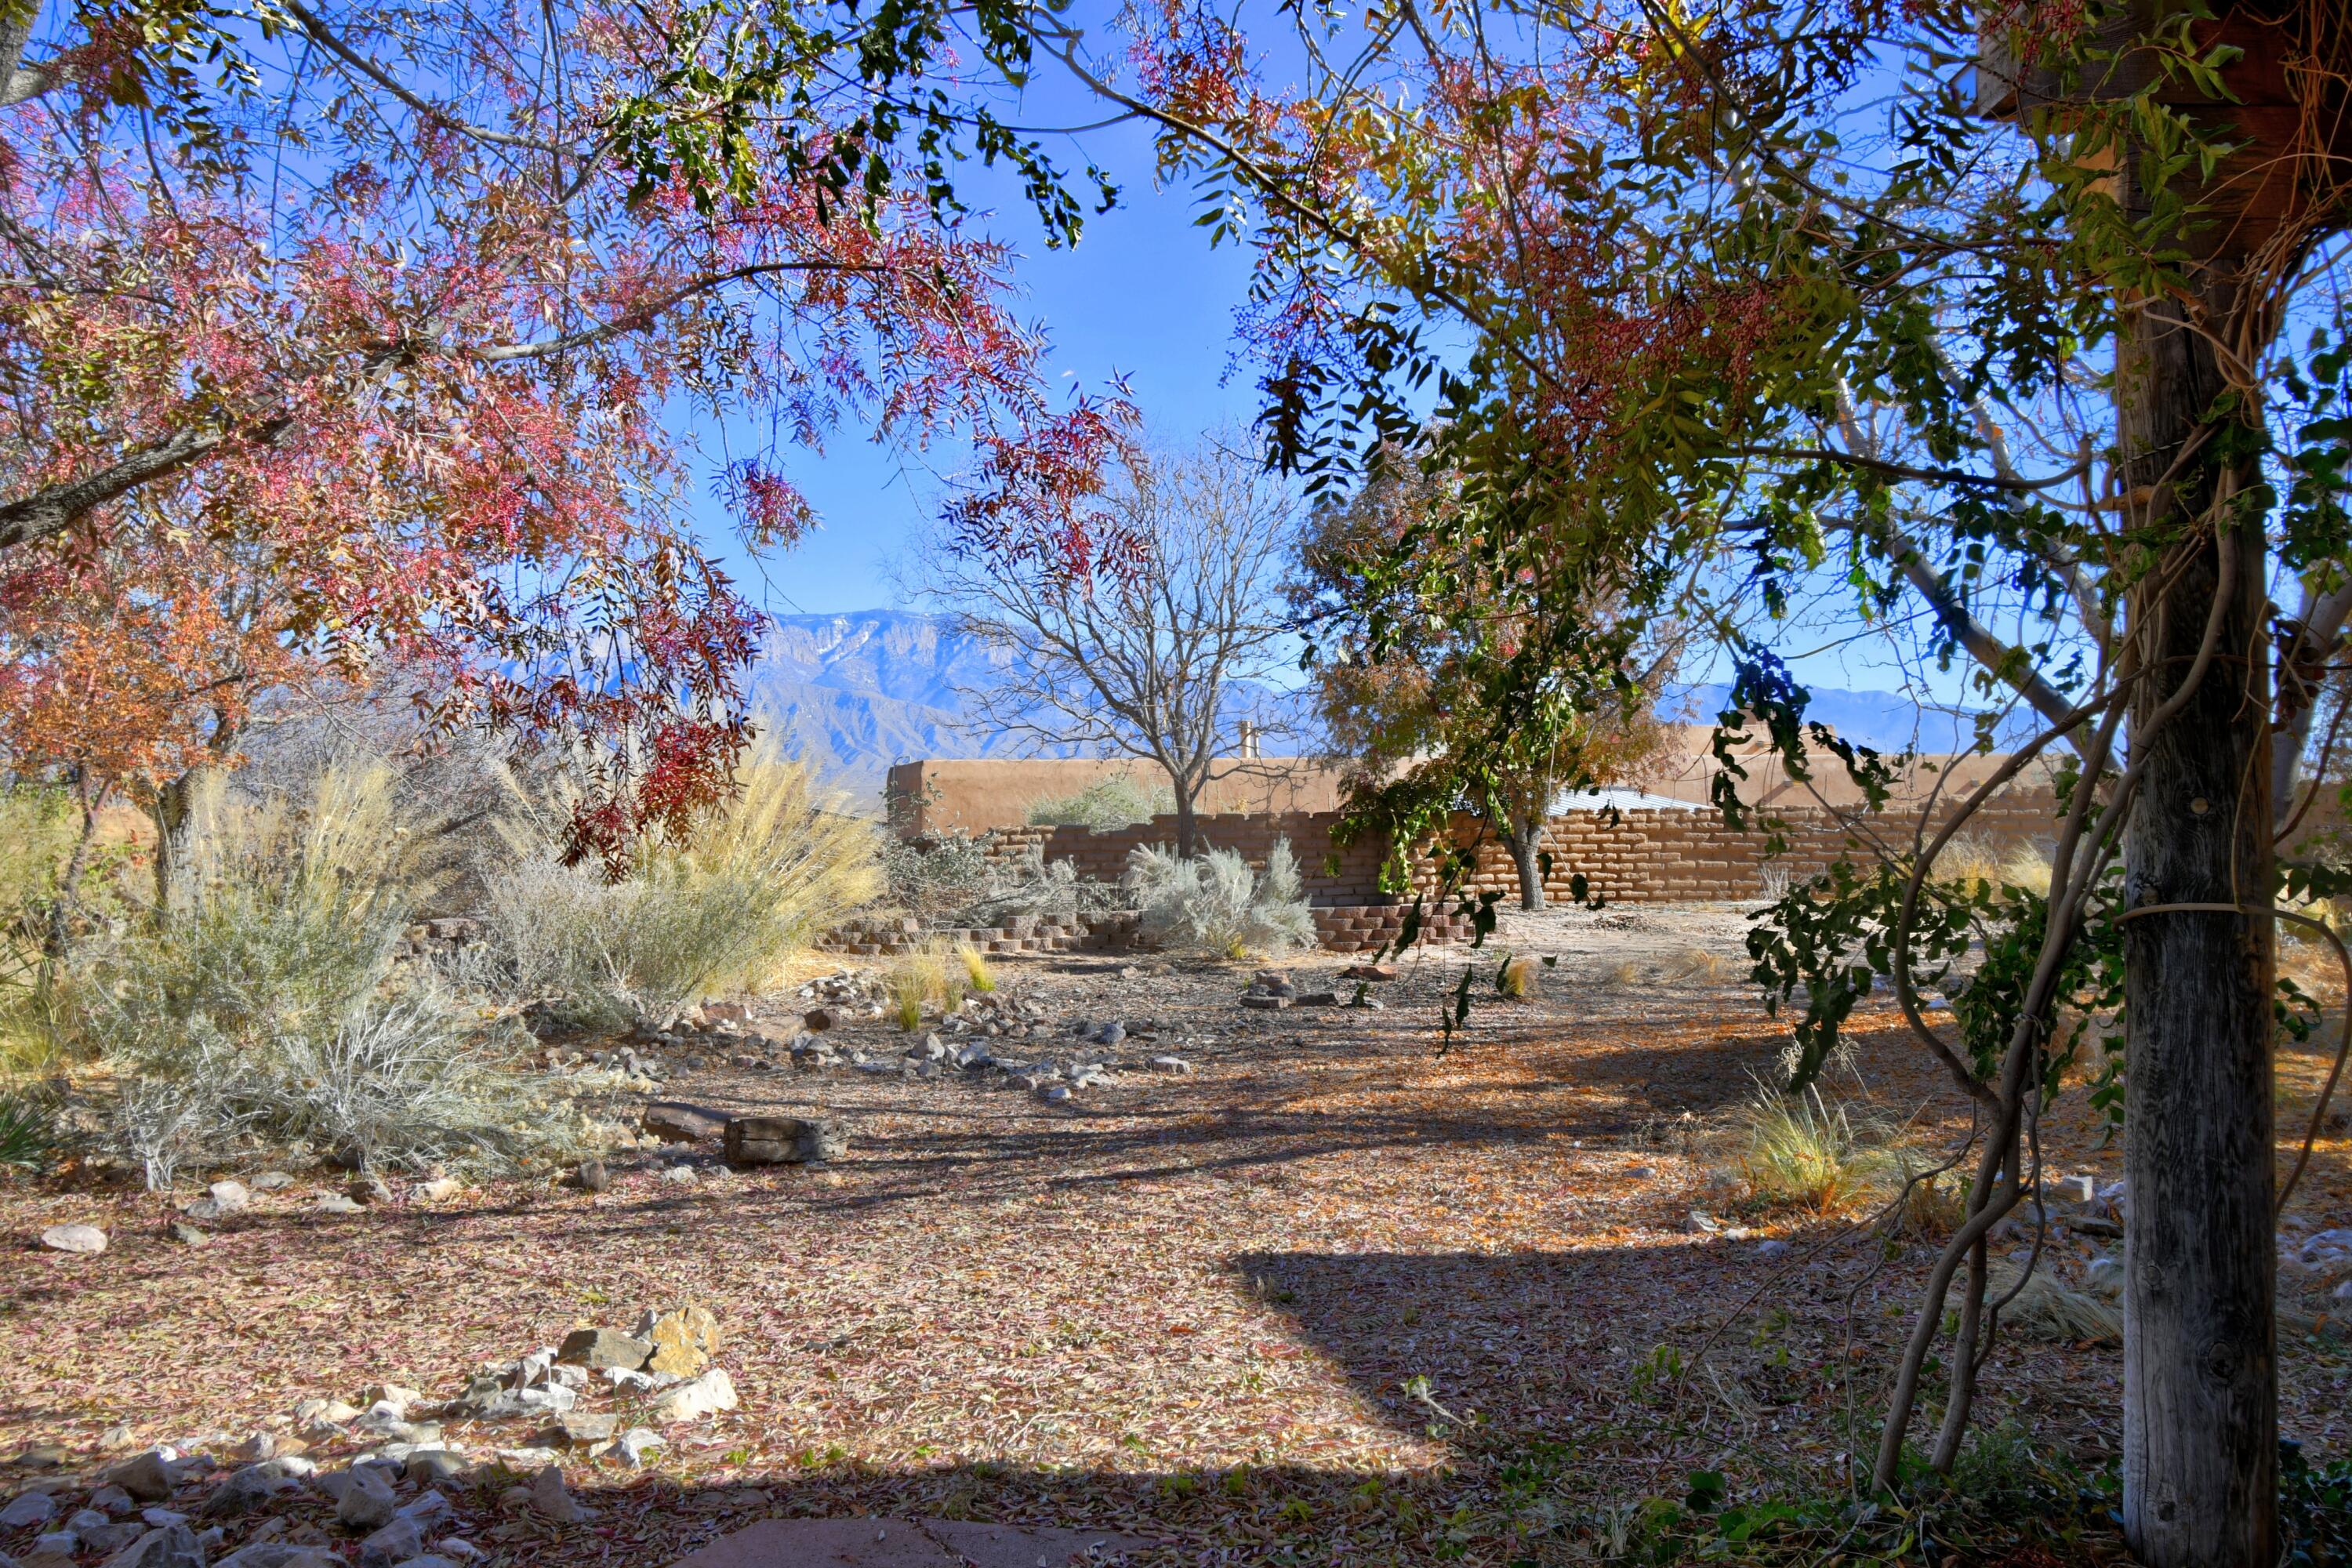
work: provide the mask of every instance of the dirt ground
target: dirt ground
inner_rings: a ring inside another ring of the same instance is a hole
[[[1572,1562],[1602,1551],[1637,1499],[1683,1496],[1692,1472],[1721,1471],[1730,1499],[1842,1489],[1855,1434],[1864,1441],[1932,1248],[1914,1242],[1885,1256],[1843,1224],[1748,1205],[1726,1184],[1727,1121],[1788,1040],[1745,981],[1740,910],[1697,907],[1509,915],[1495,949],[1556,956],[1528,1001],[1497,999],[1485,953],[1472,1022],[1442,1056],[1437,1018],[1465,958],[1439,949],[1373,990],[1385,1007],[1243,1011],[1248,969],[1094,955],[1003,961],[1001,994],[1041,1005],[1050,1037],[1079,1018],[1125,1023],[1113,1080],[1055,1107],[980,1073],[919,1081],[851,1070],[677,1070],[664,1096],[733,1111],[828,1112],[850,1131],[847,1157],[825,1166],[663,1181],[677,1150],[621,1163],[604,1194],[522,1180],[338,1216],[315,1212],[313,1181],[257,1200],[199,1250],[169,1238],[170,1204],[134,1188],[20,1183],[0,1189],[0,1230],[21,1241],[60,1221],[97,1222],[114,1237],[102,1256],[0,1252],[0,1456],[49,1443],[58,1476],[96,1468],[105,1431],[215,1453],[257,1431],[289,1434],[295,1405],[394,1381],[446,1398],[478,1368],[653,1307],[695,1301],[717,1314],[740,1409],[678,1429],[642,1472],[610,1458],[566,1463],[572,1490],[600,1516],[565,1527],[499,1507],[495,1485],[461,1495],[457,1531],[500,1563],[656,1564],[761,1516],[875,1511],[1118,1529],[1161,1542],[1168,1563]],[[2113,1456],[2119,1352],[2096,1344],[2014,1342],[1990,1364],[1983,1422],[2095,1471]],[[1962,1107],[1886,1007],[1864,1008],[1831,1090],[1927,1146],[1961,1126]],[[2352,1453],[2352,1360],[2318,1298],[2281,1338],[2284,1428],[2316,1456]],[[2291,1216],[2312,1228],[2352,1225],[2352,1140],[2324,1139]],[[2077,1091],[2042,1130],[2053,1170],[2116,1180],[2121,1165]],[[2282,1163],[2290,1157],[2326,1061],[2316,1044],[2282,1059]],[[483,1459],[526,1440],[519,1426],[452,1423],[446,1438]],[[881,1020],[847,1019],[835,1037],[880,1054],[907,1040]],[[1318,954],[1288,966],[1309,989],[1347,961]],[[2098,1242],[2072,1238],[2057,1264],[2072,1279]],[[805,1004],[785,995],[759,1008],[783,1029]],[[1156,1053],[1189,1059],[1190,1077],[1142,1070]],[[327,1440],[310,1457],[329,1464],[361,1446]],[[271,1505],[299,1530],[311,1503]]]

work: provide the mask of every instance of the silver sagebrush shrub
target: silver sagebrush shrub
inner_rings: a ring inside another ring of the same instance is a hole
[[[1316,932],[1297,863],[1286,839],[1275,842],[1263,872],[1254,871],[1236,851],[1213,849],[1188,861],[1164,847],[1139,847],[1131,853],[1124,883],[1136,899],[1144,939],[1166,949],[1235,959],[1251,953],[1270,954],[1315,945]]]

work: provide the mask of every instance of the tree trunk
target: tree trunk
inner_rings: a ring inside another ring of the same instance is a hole
[[[2136,1556],[2152,1568],[2267,1568],[2275,1559],[2276,1449],[2272,1044],[2273,921],[2266,913],[2161,912],[2124,924],[2126,976],[2126,1244],[2123,1469],[2125,1535]],[[2184,574],[2158,598],[2151,573],[2128,606],[2149,656],[2149,673],[2132,700],[2132,761],[2145,772],[2123,847],[2131,907],[2198,901],[2266,910],[2273,890],[2263,518],[2254,510],[2232,522],[2228,502],[2260,482],[2252,464],[2224,465],[2214,454],[2226,431],[2202,427],[2225,384],[2206,340],[2141,310],[2123,315],[2117,405],[2129,494],[2148,497],[2148,521],[2158,536],[2195,540]],[[2188,680],[2219,594],[2226,593],[2210,662],[2179,712],[2144,739],[2153,712]],[[2209,301],[2226,322],[2228,300]]]
[[[44,962],[51,966],[67,957],[71,944],[73,919],[79,907],[79,888],[87,870],[99,820],[97,801],[84,800],[79,832],[52,900],[43,947]]]
[[[1196,788],[1179,776],[1174,784],[1174,811],[1177,826],[1177,849],[1181,858],[1189,859],[1195,855],[1199,847],[1196,823]]]
[[[156,835],[152,858],[153,917],[158,927],[167,926],[188,909],[192,897],[189,871],[190,816],[195,791],[205,770],[199,765],[161,785],[149,809]]]
[[[1509,821],[1507,832],[1510,851],[1516,867],[1520,894],[1520,909],[1535,912],[1546,908],[1542,869],[1539,856],[1544,822],[1540,816],[1533,817],[1515,817]]]

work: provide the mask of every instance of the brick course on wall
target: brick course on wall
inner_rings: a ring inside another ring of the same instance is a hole
[[[1589,891],[1616,902],[1670,902],[1756,898],[1767,890],[1767,877],[1781,870],[1801,881],[1840,858],[1868,859],[1855,835],[1862,831],[1907,850],[1916,817],[1893,815],[1851,822],[1821,807],[1780,810],[1789,850],[1768,861],[1762,830],[1733,831],[1712,809],[1571,813],[1551,819],[1542,843],[1552,858],[1545,889],[1553,900],[1570,898],[1574,876],[1585,876]],[[1332,843],[1337,812],[1207,815],[1196,819],[1201,841],[1261,866],[1276,840],[1287,840],[1300,864],[1309,902],[1317,906],[1370,906],[1397,901],[1379,887],[1386,843],[1363,839],[1342,849]],[[1070,860],[1082,879],[1115,882],[1137,846],[1174,843],[1174,818],[1162,816],[1152,823],[1109,830],[1068,826],[1006,828],[991,836],[990,854],[1008,862],[1035,847],[1047,861]],[[1968,828],[2002,857],[2022,845],[2045,849],[2055,836],[2054,800],[2047,790],[2021,790],[1997,797],[1977,815]],[[1479,847],[1470,888],[1517,899],[1518,879],[1507,846],[1465,816],[1454,822],[1455,843]],[[1437,885],[1436,857],[1426,849],[1412,860],[1416,884],[1424,892]]]

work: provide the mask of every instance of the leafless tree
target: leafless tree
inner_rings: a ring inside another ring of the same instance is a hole
[[[936,540],[922,552],[921,584],[951,611],[961,629],[1006,656],[1007,679],[969,693],[978,725],[1023,738],[1034,751],[1080,749],[1147,759],[1166,771],[1173,795],[1179,853],[1197,853],[1196,805],[1208,784],[1249,768],[1262,739],[1290,728],[1264,685],[1284,664],[1285,622],[1273,594],[1299,523],[1296,499],[1234,437],[1209,435],[1181,449],[1134,452],[1111,477],[1103,502],[1123,532],[1142,546],[1131,573],[1105,569],[1079,578],[1049,560],[1008,565],[1001,555],[975,556]]]

